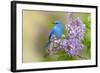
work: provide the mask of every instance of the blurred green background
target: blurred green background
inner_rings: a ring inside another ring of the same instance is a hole
[[[79,55],[83,57],[84,58],[81,58],[77,56],[72,57],[67,55],[64,51],[65,50],[60,50],[56,52],[56,53],[51,56],[44,57],[46,56],[43,55],[47,54],[47,49],[44,49],[43,47],[46,43],[48,40],[48,36],[50,31],[54,25],[53,22],[56,20],[60,20],[62,23],[64,27],[64,34],[66,34],[65,24],[67,24],[69,20],[68,16],[70,12],[59,12],[43,11],[37,11],[27,10],[23,10],[23,17],[22,15],[23,19],[23,35],[22,33],[23,39],[23,48],[22,55],[23,53],[22,57],[23,63],[36,62],[53,61],[59,61],[72,60],[76,60],[91,59],[91,15],[90,13],[86,13],[76,12],[72,13],[72,14],[74,18],[79,17],[80,17],[80,18],[85,25],[86,26],[84,40],[81,42],[83,43],[85,47],[84,48],[80,53]]]

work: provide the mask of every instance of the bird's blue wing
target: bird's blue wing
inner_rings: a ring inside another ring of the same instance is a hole
[[[64,30],[62,25],[60,24],[58,24],[54,26],[53,31],[57,38],[61,38],[62,34]]]
[[[52,36],[53,34],[54,36],[54,32],[55,32],[53,28],[50,32],[49,37],[49,42]]]

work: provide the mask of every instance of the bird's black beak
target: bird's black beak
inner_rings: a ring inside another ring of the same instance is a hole
[[[56,24],[54,22],[51,24]]]

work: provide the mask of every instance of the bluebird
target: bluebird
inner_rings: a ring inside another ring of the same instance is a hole
[[[54,21],[54,25],[49,34],[48,41],[45,46],[46,47],[48,47],[51,42],[51,38],[54,36],[56,37],[54,38],[60,39],[62,36],[64,30],[63,26],[59,20],[55,20],[57,21]]]

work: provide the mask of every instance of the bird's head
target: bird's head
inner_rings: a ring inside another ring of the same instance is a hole
[[[54,21],[53,25],[54,23],[54,25],[58,24],[62,24],[61,23],[59,20],[55,20],[57,21]]]

